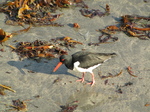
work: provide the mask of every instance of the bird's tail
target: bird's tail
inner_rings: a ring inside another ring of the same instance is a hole
[[[101,57],[99,58],[104,61],[104,62],[116,56],[118,54],[114,53],[103,53]]]
[[[112,58],[118,55],[115,53],[110,53],[111,57]]]

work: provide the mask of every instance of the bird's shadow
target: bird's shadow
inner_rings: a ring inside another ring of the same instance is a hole
[[[62,65],[56,72],[53,72],[53,70],[59,61],[58,59],[53,59],[49,60],[45,59],[42,59],[38,62],[34,60],[30,59],[25,59],[21,61],[8,61],[8,64],[15,67],[19,70],[21,74],[25,75],[26,74],[30,71],[33,71],[35,73],[42,73],[50,75],[58,75],[62,74],[69,75],[74,77],[79,78],[79,77],[68,72],[68,69],[64,66],[66,65]],[[27,69],[28,72],[27,73],[25,69]]]

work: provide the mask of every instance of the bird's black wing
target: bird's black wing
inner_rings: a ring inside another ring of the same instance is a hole
[[[79,67],[86,68],[88,68],[95,65],[100,64],[101,64],[105,61],[109,59],[113,56],[117,54],[113,53],[96,53],[86,52],[80,51],[82,52],[78,52],[72,55],[73,59],[74,62],[79,61],[80,63]]]
[[[85,55],[79,58],[81,59],[79,60],[80,64],[79,67],[86,68],[88,68],[98,64],[102,64],[105,60],[101,59],[101,57],[99,55],[95,54],[87,54],[89,55]]]

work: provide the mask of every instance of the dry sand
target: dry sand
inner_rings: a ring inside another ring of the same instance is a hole
[[[114,52],[118,54],[116,57],[108,61],[96,69],[94,71],[96,80],[96,84],[92,87],[75,81],[80,77],[81,77],[81,73],[69,70],[63,65],[57,72],[53,73],[52,72],[53,69],[59,61],[58,59],[49,60],[43,59],[38,63],[35,61],[27,59],[20,61],[18,56],[15,52],[11,52],[11,49],[5,46],[0,46],[2,48],[4,48],[5,52],[0,52],[0,83],[5,85],[10,86],[17,92],[13,93],[9,91],[6,91],[7,95],[3,96],[0,96],[0,112],[4,112],[9,109],[2,103],[8,104],[12,104],[12,100],[18,99],[23,100],[32,99],[31,101],[27,101],[28,111],[31,112],[59,112],[62,106],[69,104],[75,101],[78,106],[74,112],[150,112],[150,106],[146,107],[145,104],[150,102],[150,51],[149,40],[141,40],[137,38],[129,37],[123,33],[118,33],[114,35],[119,37],[119,41],[113,43],[107,44],[103,44],[99,46],[88,46],[88,42],[96,42],[100,33],[95,31],[97,29],[102,29],[109,25],[115,25],[119,17],[126,14],[130,15],[135,14],[143,16],[150,16],[150,1],[148,0],[148,3],[143,2],[143,0],[85,0],[85,3],[91,8],[103,10],[106,4],[109,4],[111,9],[111,14],[108,16],[100,18],[99,17],[95,17],[91,19],[85,17],[80,14],[79,9],[81,8],[70,9],[66,9],[62,10],[63,15],[58,21],[64,24],[64,27],[35,27],[30,29],[29,32],[18,35],[4,43],[7,44],[15,45],[14,40],[23,41],[33,41],[37,39],[42,40],[49,40],[57,37],[68,36],[81,42],[85,45],[77,45],[76,48],[70,50],[69,53],[70,54],[74,53],[83,49],[89,50],[95,52]],[[4,23],[5,19],[5,14],[0,13],[0,27],[9,33],[23,28],[19,26],[9,26]],[[97,73],[101,72],[102,75],[108,75],[108,73],[116,74],[120,72],[121,69],[123,72],[120,76],[112,78],[108,78],[108,83],[104,84],[105,80],[102,80]],[[127,72],[126,69],[127,66],[132,66],[134,73],[137,77],[130,76]],[[75,22],[79,23],[81,27],[78,31],[68,25]],[[122,94],[115,91],[121,86],[129,82],[133,83],[133,85],[121,87]],[[91,76],[87,73],[85,82],[91,81]],[[53,84],[54,80],[59,77],[61,81]],[[29,73],[30,70],[34,71],[36,73]],[[39,95],[39,98],[35,98],[35,96]],[[45,63],[46,60],[49,63]]]

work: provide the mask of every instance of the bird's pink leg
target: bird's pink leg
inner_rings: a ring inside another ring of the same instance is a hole
[[[81,81],[83,83],[84,82],[84,78],[85,72],[83,72],[82,77],[81,79],[75,81]]]
[[[91,73],[92,77],[92,82],[86,84],[90,84],[92,87],[95,83],[95,80],[94,75],[95,74]]]

